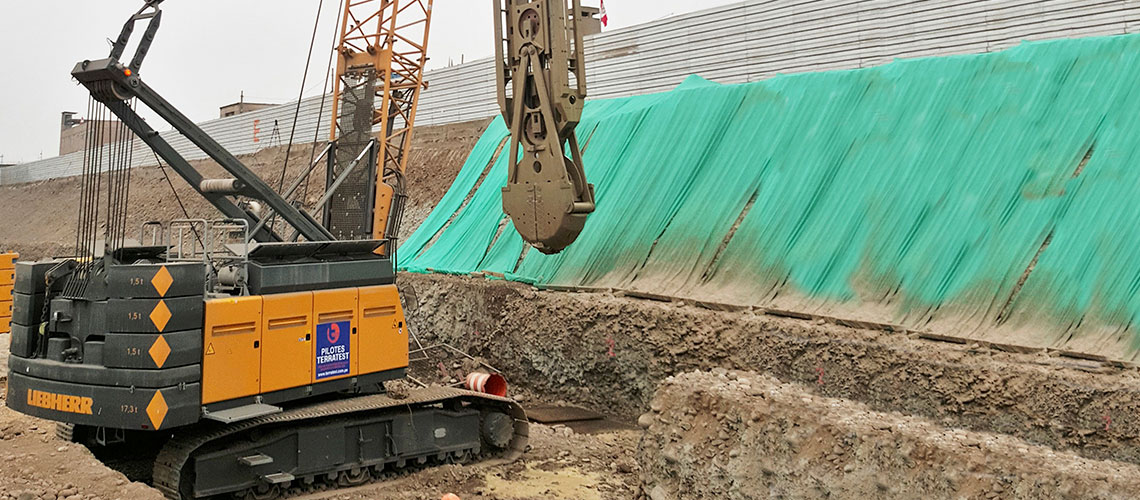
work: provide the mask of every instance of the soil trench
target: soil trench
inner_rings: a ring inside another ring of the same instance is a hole
[[[652,402],[652,412],[641,419],[648,431],[638,447],[644,485],[651,499],[680,498],[859,498],[876,499],[913,498],[944,499],[967,498],[1129,498],[1140,486],[1140,465],[1095,461],[1045,447],[1029,445],[1011,436],[944,428],[923,418],[874,411],[859,402],[817,396],[802,386],[747,372],[737,373],[721,369],[713,373],[689,373],[667,379]]]
[[[559,398],[632,420],[647,409],[656,387],[668,376],[687,371],[716,368],[753,371],[810,387],[813,394],[862,402],[874,410],[921,416],[944,426],[1006,434],[1036,444],[1098,460],[1107,459],[1140,464],[1140,425],[1132,416],[1140,413],[1140,379],[1134,369],[1119,369],[1097,363],[1036,355],[1017,354],[913,338],[904,335],[746,313],[718,312],[692,306],[592,293],[541,292],[519,284],[455,276],[403,274],[399,277],[409,323],[425,344],[445,341],[502,369],[513,384],[548,399]]]

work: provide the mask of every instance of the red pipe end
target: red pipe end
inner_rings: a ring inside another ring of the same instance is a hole
[[[484,392],[491,395],[502,397],[506,397],[507,393],[507,382],[503,376],[496,374],[491,374],[487,380],[484,387]]]
[[[500,397],[506,397],[507,393],[507,383],[504,377],[498,374],[491,374],[475,372],[468,375],[465,380],[465,386],[470,390]]]

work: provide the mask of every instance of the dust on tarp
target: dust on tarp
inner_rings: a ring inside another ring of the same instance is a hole
[[[494,122],[471,154],[458,179],[434,213],[400,249],[400,268],[411,272],[496,273],[512,280],[543,285],[621,288],[696,299],[810,311],[1031,346],[1069,349],[1121,359],[1136,359],[1140,340],[1132,325],[1140,309],[1140,179],[1140,92],[1134,83],[1140,75],[1140,34],[1028,43],[998,53],[903,60],[872,68],[779,76],[754,83],[722,86],[693,77],[672,92],[589,102],[578,131],[589,181],[596,185],[598,205],[576,243],[552,257],[527,250],[500,208],[507,163],[497,147],[507,132],[500,118]],[[485,182],[477,181],[490,164]]]

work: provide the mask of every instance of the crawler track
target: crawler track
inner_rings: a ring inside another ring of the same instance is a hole
[[[352,486],[387,477],[432,463],[463,462],[471,459],[513,461],[523,454],[528,438],[528,426],[524,410],[512,400],[469,391],[440,387],[431,387],[411,392],[407,398],[397,399],[384,395],[363,396],[299,407],[284,412],[231,425],[200,425],[175,434],[159,454],[154,466],[154,485],[170,500],[194,498],[194,457],[207,449],[210,453],[225,452],[229,448],[250,447],[250,441],[242,437],[256,436],[258,432],[283,431],[315,426],[341,426],[345,428],[367,421],[374,421],[436,410],[446,406],[478,410],[480,431],[489,415],[502,414],[511,419],[512,433],[505,446],[498,448],[481,437],[473,447],[448,450],[437,449],[406,452],[397,449],[391,436],[383,443],[370,446],[390,446],[396,451],[381,458],[366,459],[362,456],[351,460],[330,461],[324,469],[292,475],[294,471],[282,470],[274,477],[277,481],[265,481],[255,486],[237,483],[227,492],[240,497],[263,499],[298,493],[330,483],[340,486]],[[427,432],[425,439],[431,440],[432,427],[416,431]]]

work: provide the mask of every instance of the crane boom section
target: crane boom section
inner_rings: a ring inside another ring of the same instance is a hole
[[[403,180],[412,141],[419,95],[427,86],[424,76],[433,0],[345,0],[337,58],[330,141],[336,143],[341,153],[334,156],[334,170],[340,171],[376,138],[373,152],[377,169],[364,169],[334,194],[330,230],[347,239],[366,237],[397,238],[405,191]],[[372,206],[361,206],[356,210],[336,210],[337,206],[352,206],[369,201]],[[373,137],[374,127],[379,127],[378,133]]]

